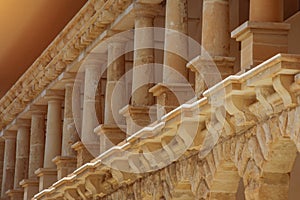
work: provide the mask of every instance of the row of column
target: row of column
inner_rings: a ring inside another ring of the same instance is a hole
[[[73,85],[72,80],[67,80],[63,79],[63,81],[68,81],[65,85],[65,91],[58,91],[50,90],[46,92],[45,97],[48,103],[48,106],[38,105],[31,106],[29,111],[30,119],[17,119],[14,123],[15,130],[5,130],[3,136],[5,143],[1,196],[1,198],[20,199],[30,199],[38,192],[48,187],[56,181],[67,175],[76,169],[76,152],[72,149],[72,145],[78,141],[79,137],[75,127],[72,109],[72,96]],[[63,104],[64,101],[64,114],[62,114]]]
[[[85,68],[85,78],[82,129],[82,142],[79,142],[78,134],[75,127],[72,105],[72,99],[73,91],[77,94],[76,98],[80,99],[80,87],[72,91],[75,81],[71,79],[65,79],[65,92],[47,91],[46,97],[48,104],[47,111],[45,106],[32,106],[31,111],[31,122],[27,120],[16,120],[17,131],[5,131],[3,136],[5,140],[5,145],[1,196],[5,197],[6,192],[14,200],[23,195],[22,185],[25,188],[25,196],[30,197],[35,193],[50,186],[54,182],[70,173],[77,167],[90,160],[94,157],[84,146],[88,145],[96,154],[104,151],[110,147],[103,135],[107,137],[113,144],[117,144],[126,138],[126,134],[132,134],[142,127],[151,123],[150,108],[155,102],[155,95],[157,103],[162,105],[167,112],[179,105],[173,93],[168,88],[180,87],[184,94],[186,83],[182,82],[180,76],[188,78],[188,72],[186,67],[187,61],[181,57],[171,52],[164,52],[164,65],[169,66],[163,70],[163,83],[155,85],[146,84],[139,87],[141,82],[154,79],[150,77],[155,75],[150,66],[144,70],[140,66],[154,64],[154,49],[150,48],[144,49],[138,49],[144,46],[154,46],[154,32],[148,31],[138,31],[139,28],[154,27],[154,19],[160,10],[158,4],[147,4],[135,3],[135,14],[136,12],[134,42],[135,50],[134,55],[132,89],[134,91],[130,104],[123,108],[122,103],[113,105],[112,92],[120,79],[125,73],[125,64],[124,47],[121,42],[116,41],[108,45],[108,60],[110,64],[107,73],[105,116],[103,124],[95,130],[100,136],[100,147],[99,143],[99,137],[93,132],[98,123],[94,117],[95,104],[99,104],[99,98],[94,98],[99,78],[99,65],[103,64],[99,58],[95,58],[95,62]],[[231,68],[233,59],[228,58],[230,49],[229,10],[229,1],[219,0],[203,0],[203,17],[202,44],[204,48],[215,60],[226,60],[225,67]],[[250,0],[250,21],[261,22],[261,26],[250,24],[247,30],[243,27],[232,33],[242,44],[242,66],[246,69],[253,65],[257,54],[253,53],[253,57],[249,59],[243,50],[248,43],[243,34],[250,32],[254,34],[255,39],[265,38],[266,34],[257,34],[251,31],[263,27],[263,30],[285,30],[289,29],[282,23],[272,24],[265,22],[282,22],[283,0],[267,0],[263,1],[257,0]],[[187,35],[187,0],[167,0],[166,5],[166,26],[169,30],[165,34],[165,49],[178,52],[182,55],[187,54],[188,41],[172,32],[173,30]],[[112,110],[120,110],[126,118],[127,129],[125,133],[119,126],[126,123]],[[126,95],[120,91],[114,98],[123,99]],[[275,35],[272,41],[285,41],[283,37],[275,40]],[[62,105],[64,101],[64,114],[62,114]],[[174,70],[178,72],[179,76],[174,74]],[[115,60],[116,55],[122,55]],[[45,117],[48,121],[45,127]],[[258,48],[253,41],[252,45]],[[262,47],[271,47],[267,44]],[[224,63],[219,64],[224,68]]]

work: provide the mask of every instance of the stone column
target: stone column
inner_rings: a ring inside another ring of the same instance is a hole
[[[45,106],[38,105],[34,105],[30,107],[31,119],[31,124],[30,143],[29,164],[28,175],[28,179],[25,179],[19,183],[21,184],[24,189],[24,200],[31,199],[39,190],[39,184],[36,174],[35,176],[35,171],[38,169],[43,167],[44,152],[45,134],[45,116],[47,111],[47,107]]]
[[[5,199],[6,198],[7,198],[6,192],[10,189],[13,189],[14,183],[15,164],[16,152],[16,132],[14,131],[4,131],[3,136],[3,137],[5,140],[5,144],[4,161],[2,185],[1,192],[1,198]]]
[[[188,56],[188,43],[187,39],[188,29],[188,19],[187,4],[187,0],[166,0],[166,18],[165,25],[166,29],[165,36],[165,46],[164,61],[164,65],[165,65],[177,71],[182,77],[187,78],[188,76],[188,71],[186,67],[187,61],[183,58]],[[163,83],[184,83],[180,77],[172,71],[167,68],[163,68]],[[176,32],[181,33],[176,35]],[[173,52],[169,52],[170,49]]]
[[[231,36],[241,43],[241,63],[242,71],[244,71],[254,67],[266,60],[270,58],[279,53],[286,53],[288,50],[288,33],[290,28],[289,24],[283,22],[283,0],[267,0],[263,1],[257,0],[250,0],[250,20],[246,22],[234,30],[231,34]]]
[[[4,150],[5,146],[5,142],[4,138],[0,138],[0,186],[2,186],[3,177],[4,163],[4,158],[5,148]],[[0,198],[1,196],[1,189],[0,191]]]
[[[99,144],[99,137],[94,133],[94,129],[98,126],[99,123],[97,118],[96,107],[100,104],[100,100],[98,88],[98,83],[100,79],[101,66],[103,63],[103,54],[92,53],[86,58],[86,62],[83,65],[85,66],[84,89],[83,111],[82,124],[81,141],[74,144],[72,147],[77,153],[77,165],[81,166],[95,157],[92,155],[98,155],[100,151],[99,150],[100,145]]]
[[[57,172],[55,163],[52,162],[52,159],[61,154],[62,134],[62,102],[64,98],[64,94],[63,91],[48,90],[46,93],[45,98],[48,102],[47,120],[46,129],[46,135],[45,146],[44,159],[43,168],[40,168],[34,172],[39,178],[39,190],[41,190],[48,187],[52,184],[57,180]]]
[[[265,0],[263,1],[259,0],[250,0],[250,18],[249,16],[250,21],[267,22],[283,22],[284,10],[284,0]]]
[[[18,199],[23,198],[23,189],[20,184],[20,182],[28,177],[29,152],[30,130],[30,120],[21,119],[17,119],[15,123],[17,127],[18,131],[17,131],[16,152],[15,169],[14,182],[14,186],[13,190],[9,190],[7,193],[11,198],[12,199]]]
[[[62,138],[62,149],[61,156],[57,156],[54,160],[57,166],[58,176],[58,180],[66,176],[72,172],[76,169],[76,153],[73,148],[72,150],[72,145],[79,141],[79,136],[76,130],[76,129],[73,117],[72,101],[73,95],[73,89],[76,90],[80,90],[80,89],[77,84],[75,84],[76,88],[73,88],[74,84],[74,79],[72,78],[68,78],[70,79],[64,79],[61,81],[65,82],[65,91],[64,114],[63,131]]]
[[[132,90],[132,94],[131,105],[124,107],[121,112],[126,118],[127,126],[127,133],[131,134],[135,132],[143,127],[148,125],[151,121],[151,117],[149,116],[149,112],[150,106],[154,105],[154,99],[153,95],[148,90],[153,86],[154,78],[154,70],[153,66],[154,60],[154,48],[144,48],[147,47],[154,47],[154,32],[150,30],[144,30],[141,28],[154,27],[154,19],[159,9],[158,5],[149,4],[135,3],[134,7],[135,11],[135,18],[134,51],[133,71]]]
[[[188,76],[188,69],[186,68],[188,53],[188,21],[187,4],[187,0],[166,0],[166,18],[165,25],[166,29],[165,34],[165,44],[163,76],[163,83],[159,83],[150,90],[157,98],[157,102],[161,107],[163,109],[158,109],[158,119],[166,112],[168,112],[179,106],[181,104],[193,98],[193,92],[192,88],[189,83]]]
[[[95,129],[95,131],[100,137],[100,152],[103,152],[108,149],[114,145],[118,144],[126,138],[126,134],[120,129],[120,126],[124,126],[125,122],[119,113],[119,111],[124,105],[124,101],[126,98],[125,88],[124,77],[122,77],[125,73],[125,55],[124,48],[125,44],[122,44],[122,41],[117,41],[109,44],[108,47],[108,59],[107,78],[105,100],[105,108],[104,123]]]
[[[14,184],[14,189],[21,189],[21,187],[19,184],[21,180],[28,177],[28,172],[29,156],[29,152],[30,132],[30,120],[17,120],[16,125],[17,123],[18,129],[17,136],[16,157],[15,171]]]
[[[212,56],[229,56],[230,50],[230,42],[229,19],[229,0],[216,0],[218,1],[210,0],[203,0],[203,12],[202,35],[202,41],[201,43],[204,50]]]
[[[233,71],[235,59],[230,57],[228,57],[230,53],[230,39],[229,6],[229,0],[203,0],[203,12],[202,35],[202,50],[201,55],[192,60],[188,65],[188,68],[195,72],[196,78],[196,83],[195,88],[197,96],[200,97],[205,89],[212,86],[223,79],[230,75],[234,73]]]
[[[48,101],[47,124],[46,131],[45,154],[44,157],[44,168],[56,168],[55,164],[52,161],[53,158],[61,154],[62,134],[62,103],[64,94],[60,91],[52,91],[47,95],[46,94],[46,98]],[[54,93],[50,94],[52,92]]]

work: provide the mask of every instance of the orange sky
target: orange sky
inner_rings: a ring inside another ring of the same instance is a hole
[[[51,42],[55,37],[72,18],[86,2],[86,0],[0,0],[0,99],[5,93],[11,87],[24,72],[36,59]]]

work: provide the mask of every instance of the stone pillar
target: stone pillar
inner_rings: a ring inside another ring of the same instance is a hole
[[[127,127],[127,134],[131,134],[135,132],[143,127],[148,125],[151,121],[151,117],[149,116],[149,112],[150,106],[154,105],[154,99],[153,95],[148,90],[153,86],[154,78],[154,69],[153,65],[154,61],[154,48],[144,48],[147,47],[154,47],[154,31],[144,30],[141,28],[154,27],[154,18],[159,10],[159,8],[157,5],[147,4],[135,3],[134,7],[136,16],[135,18],[134,51],[133,71],[132,90],[132,94],[131,105],[124,107],[120,112],[126,117]]]
[[[52,159],[61,154],[62,136],[62,102],[64,98],[64,93],[61,91],[47,90],[45,97],[48,102],[47,120],[46,129],[46,135],[45,146],[44,159],[43,168],[40,168],[34,172],[39,178],[39,190],[46,188],[53,184],[57,180],[57,176],[56,165],[52,161]]]
[[[62,149],[61,156],[57,156],[53,161],[55,162],[57,166],[58,176],[58,180],[66,176],[72,172],[76,169],[76,153],[73,148],[72,150],[72,145],[79,141],[79,136],[76,130],[75,124],[74,122],[73,115],[72,102],[73,94],[74,79],[65,79],[62,81],[66,82],[65,86],[64,119],[63,126],[62,145]],[[75,84],[76,88],[74,88],[74,90],[80,90],[80,89],[77,84]]]
[[[88,162],[94,158],[93,154],[94,155],[98,155],[100,151],[99,150],[100,145],[99,144],[99,137],[94,133],[94,129],[98,126],[99,123],[97,118],[96,107],[100,104],[100,100],[98,88],[98,83],[100,79],[101,66],[103,63],[102,54],[98,54],[90,54],[88,58],[86,58],[86,62],[84,64],[85,67],[84,88],[83,113],[82,122],[81,141],[75,143],[72,147],[77,153],[77,164],[84,164]]]
[[[32,116],[31,121],[31,129],[30,146],[29,167],[28,177],[29,179],[34,178],[36,178],[35,171],[39,168],[43,167],[44,158],[45,140],[45,116],[47,112],[47,107],[45,106],[32,106],[30,111],[31,111]]]
[[[6,192],[10,189],[13,189],[14,183],[15,164],[16,152],[16,132],[14,131],[4,131],[3,137],[5,140],[5,145],[4,160],[3,175],[1,193],[1,198],[5,199],[6,198],[7,198]]]
[[[5,146],[5,142],[4,138],[0,138],[0,186],[2,186],[3,177],[4,163],[4,158],[5,148],[4,150]],[[1,198],[1,194],[0,192],[0,196]],[[1,189],[0,191],[1,193]]]
[[[31,119],[31,126],[30,143],[29,164],[28,175],[28,179],[25,179],[19,183],[21,184],[24,189],[24,200],[28,200],[32,198],[39,190],[39,184],[36,174],[35,176],[35,171],[38,169],[43,167],[44,152],[45,134],[45,117],[47,110],[47,106],[34,105],[30,107]]]
[[[100,137],[100,152],[103,152],[108,149],[114,145],[118,144],[126,138],[126,134],[119,127],[125,125],[125,122],[119,113],[119,111],[124,105],[124,101],[126,98],[125,88],[124,77],[122,77],[125,73],[125,55],[124,48],[125,44],[122,44],[122,41],[117,41],[109,44],[108,47],[108,63],[110,64],[107,69],[107,78],[105,100],[105,108],[104,123],[95,129],[95,133],[97,133]]]
[[[166,29],[165,36],[165,48],[164,59],[164,65],[165,65],[175,70],[185,78],[189,77],[188,76],[188,71],[186,67],[187,61],[183,58],[188,56],[188,43],[187,39],[188,29],[188,19],[187,4],[187,0],[166,0],[166,18],[165,25]],[[163,82],[167,84],[170,83],[184,83],[180,77],[172,71],[167,68],[163,68]],[[180,34],[173,33],[174,31],[180,33]],[[170,53],[169,50],[173,50]],[[176,52],[176,54],[172,53],[172,52]]]
[[[158,109],[158,118],[177,107],[181,104],[193,98],[193,92],[192,88],[189,83],[188,76],[188,69],[186,68],[188,53],[188,23],[187,0],[166,0],[166,18],[165,25],[166,29],[165,34],[165,47],[164,58],[163,79],[163,83],[159,83],[150,90],[157,98],[157,102],[161,107],[163,109]]]
[[[50,94],[52,91],[47,96],[46,94],[46,98],[48,101],[47,124],[46,131],[45,154],[44,155],[44,168],[54,168],[56,167],[52,160],[56,156],[61,154],[62,134],[62,102],[64,98],[63,97],[64,94],[60,91],[53,91],[53,94]]]
[[[203,0],[203,12],[202,35],[202,41],[201,43],[204,50],[212,56],[229,56],[230,50],[230,42],[229,19],[229,0],[216,0],[218,1],[210,0]]]
[[[203,3],[202,38],[202,50],[201,55],[192,60],[188,65],[188,68],[195,72],[196,78],[196,83],[195,88],[197,96],[200,97],[205,89],[212,86],[223,79],[230,75],[234,73],[233,70],[235,58],[228,57],[230,52],[230,39],[229,6],[229,0],[204,0]]]
[[[231,36],[241,43],[241,66],[243,71],[250,69],[279,53],[287,53],[288,49],[288,33],[290,28],[289,24],[283,22],[283,0],[267,0],[263,1],[257,0],[250,0],[250,20],[246,22],[237,28],[233,32],[232,30]]]
[[[18,131],[17,134],[16,158],[15,168],[14,187],[14,189],[21,189],[21,187],[19,184],[21,180],[28,177],[28,172],[29,156],[29,152],[30,132],[30,120],[17,120]]]
[[[257,0],[250,0],[250,15],[249,17],[250,21],[267,22],[283,22],[284,10],[284,0],[263,0],[265,1]]]
[[[23,189],[20,184],[20,182],[24,179],[28,178],[29,151],[30,131],[30,120],[21,119],[17,119],[16,124],[16,125],[18,129],[17,133],[16,150],[15,170],[14,179],[14,186],[13,190],[9,190],[7,193],[11,198],[12,199],[16,199],[23,198]]]

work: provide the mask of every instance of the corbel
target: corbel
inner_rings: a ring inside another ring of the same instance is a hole
[[[282,100],[284,105],[284,107],[288,108],[292,107],[296,105],[296,98],[294,94],[290,91],[290,87],[292,84],[294,80],[294,76],[292,75],[279,74],[272,79],[274,90],[278,93]]]

